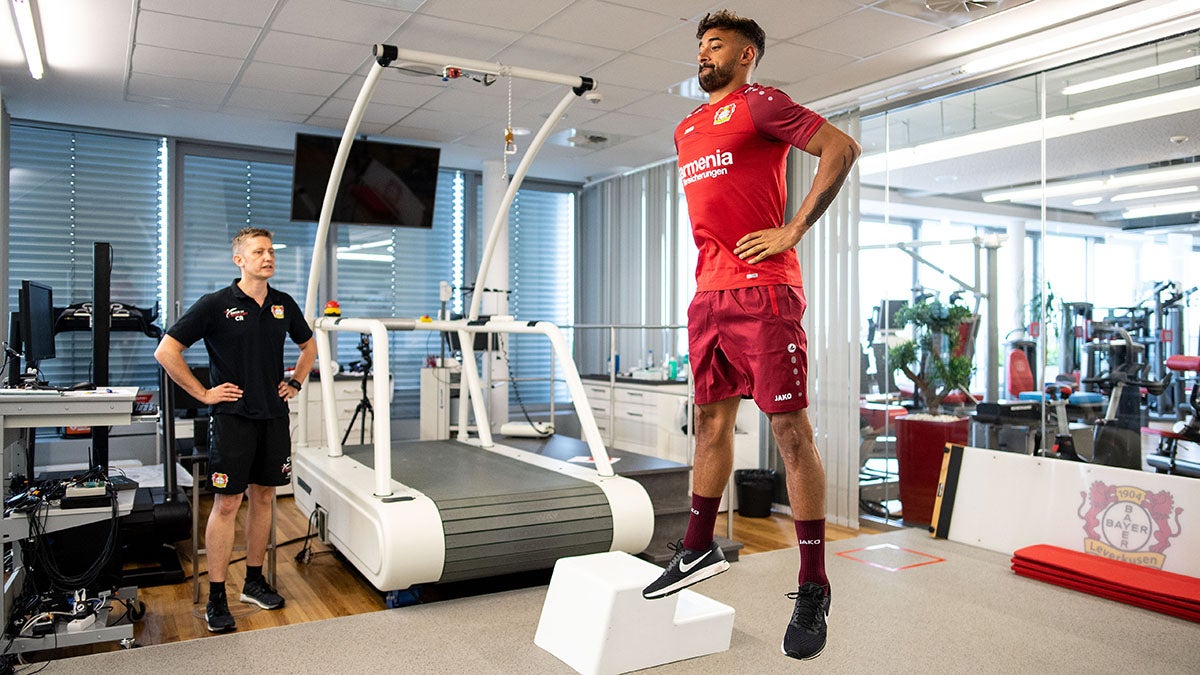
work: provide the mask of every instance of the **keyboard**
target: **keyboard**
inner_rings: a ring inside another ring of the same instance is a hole
[[[159,409],[157,404],[148,402],[144,403],[140,402],[135,402],[133,405],[133,414],[141,416],[148,415],[157,415]]]

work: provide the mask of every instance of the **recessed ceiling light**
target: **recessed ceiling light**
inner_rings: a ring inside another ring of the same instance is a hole
[[[1122,213],[1122,218],[1127,219],[1133,219],[1157,216],[1179,214],[1193,212],[1200,212],[1200,201],[1192,201],[1188,202],[1180,202],[1129,209]]]
[[[1195,192],[1200,188],[1194,185],[1190,186],[1185,186],[1137,192],[1124,193],[1113,196],[1110,201],[1116,202],[1127,201],[1173,195],[1184,194]]]
[[[1092,91],[1184,69],[1200,65],[1200,55],[1181,59],[1089,81],[1065,87],[1061,93],[1068,96]]]
[[[1072,206],[1078,207],[1095,205],[1101,203],[1104,199],[1101,197],[1089,197],[1075,200],[1071,202]]]

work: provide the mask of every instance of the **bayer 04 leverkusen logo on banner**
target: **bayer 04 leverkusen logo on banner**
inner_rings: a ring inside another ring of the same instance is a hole
[[[1175,506],[1175,497],[1168,491],[1149,492],[1134,486],[1110,485],[1101,481],[1094,481],[1088,492],[1080,492],[1082,502],[1078,511],[1085,532],[1084,549],[1087,553],[1158,569],[1163,568],[1172,538],[1180,534],[1179,516],[1184,509]]]

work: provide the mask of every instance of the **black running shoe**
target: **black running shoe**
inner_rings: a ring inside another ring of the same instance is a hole
[[[730,566],[718,544],[714,540],[706,550],[694,551],[684,548],[681,540],[668,546],[676,553],[660,577],[643,590],[643,597],[647,599],[655,599],[668,596],[696,583],[709,578],[727,570]]]
[[[800,586],[797,592],[786,594],[788,598],[796,601],[794,612],[786,630],[782,645],[783,654],[796,659],[805,660],[814,658],[822,652],[826,644],[827,626],[826,618],[830,607],[830,596],[822,585],[811,582],[806,582]]]
[[[206,609],[206,623],[209,631],[215,633],[223,633],[235,630],[236,623],[228,608],[226,595],[221,595],[209,598]]]
[[[272,587],[268,584],[265,578],[245,581],[240,598],[241,602],[255,604],[264,609],[273,610],[283,607],[285,603],[284,598]]]

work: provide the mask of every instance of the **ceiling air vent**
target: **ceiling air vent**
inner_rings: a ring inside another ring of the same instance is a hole
[[[944,13],[969,13],[992,9],[1001,4],[1002,0],[926,0],[925,5],[929,10]]]

